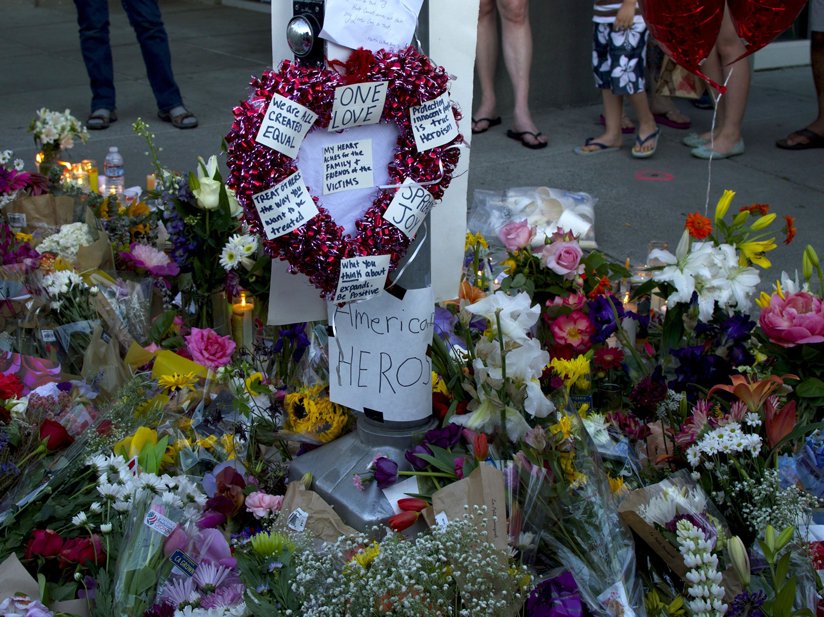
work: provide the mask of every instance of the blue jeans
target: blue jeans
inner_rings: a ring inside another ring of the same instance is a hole
[[[182,104],[182,97],[173,75],[169,45],[157,0],[121,0],[131,25],[135,32],[140,46],[150,84],[159,110],[167,111]],[[108,0],[74,0],[76,6],[82,55],[89,76],[92,93],[91,111],[104,108],[112,111],[116,107],[113,64],[109,33],[109,19]]]

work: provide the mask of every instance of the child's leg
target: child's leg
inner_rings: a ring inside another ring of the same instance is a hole
[[[638,119],[638,125],[639,129],[637,134],[642,141],[654,133],[658,128],[654,117],[650,109],[648,99],[646,93],[642,91],[631,95],[628,97]],[[657,144],[657,137],[644,142],[642,145],[637,144],[633,147],[633,151],[638,152],[647,152],[653,150]]]
[[[613,66],[612,59],[609,53],[609,41],[612,25],[595,23],[593,34],[593,70],[596,86],[601,89],[604,107],[605,129],[601,135],[588,139],[586,144],[578,149],[581,153],[595,152],[607,148],[621,147],[622,142],[621,121],[623,106],[623,101],[622,97],[614,95],[610,90]]]

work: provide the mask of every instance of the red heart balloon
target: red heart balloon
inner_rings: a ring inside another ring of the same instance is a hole
[[[641,0],[640,5],[644,19],[652,35],[665,52],[680,65],[710,83],[720,92],[724,92],[725,88],[709,78],[701,71],[700,66],[708,56],[716,42],[720,29],[725,7],[725,0]]]
[[[786,30],[791,27],[808,0],[728,0],[729,11],[737,33],[744,43],[746,50],[736,61],[749,55],[766,46]]]

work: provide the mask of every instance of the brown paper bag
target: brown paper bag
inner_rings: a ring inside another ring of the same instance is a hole
[[[74,222],[75,204],[74,198],[67,196],[55,196],[51,194],[35,196],[24,196],[13,201],[4,208],[9,225],[26,233],[33,233],[43,228],[57,228],[62,225]]]
[[[121,358],[116,339],[104,335],[102,327],[98,325],[94,330],[89,344],[84,354],[81,376],[89,383],[94,383],[102,390],[110,394],[116,393],[131,377],[130,373]]]
[[[656,88],[656,94],[666,96],[693,99],[699,99],[703,94],[706,88],[705,82],[700,78],[676,63],[673,59],[668,56],[664,56],[660,74]]]
[[[481,464],[466,478],[446,486],[432,495],[432,514],[435,523],[440,523],[446,516],[446,521],[462,518],[476,506],[486,506],[486,529],[489,541],[499,550],[506,551],[508,538],[507,531],[506,506],[504,482],[503,474],[493,466],[486,464]]]
[[[288,486],[283,502],[280,516],[287,516],[287,527],[296,531],[306,530],[316,537],[330,543],[334,543],[342,536],[349,536],[357,534],[356,530],[346,525],[340,518],[331,506],[324,501],[317,493],[306,489],[302,482],[293,482]]]
[[[89,207],[85,208],[84,220],[89,227],[94,241],[91,245],[82,247],[78,250],[74,265],[79,272],[86,272],[98,269],[114,271],[114,259],[112,251],[111,243],[106,232],[98,227],[98,221]]]

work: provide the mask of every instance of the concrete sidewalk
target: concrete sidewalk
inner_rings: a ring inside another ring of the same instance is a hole
[[[551,139],[548,149],[531,151],[504,136],[508,122],[474,139],[471,154],[469,203],[474,189],[500,189],[517,186],[545,186],[588,192],[598,199],[596,210],[596,238],[602,250],[617,258],[642,263],[649,240],[665,240],[675,247],[686,213],[703,210],[710,184],[710,212],[724,187],[738,191],[734,207],[757,202],[770,204],[779,215],[795,215],[799,229],[795,244],[772,253],[776,270],[800,268],[800,255],[805,243],[813,243],[824,256],[824,150],[790,152],[777,149],[773,141],[811,121],[816,101],[809,67],[760,72],[754,76],[745,125],[746,154],[732,159],[709,163],[691,157],[680,141],[685,132],[663,127],[658,151],[652,160],[634,160],[629,154],[632,136],[628,136],[623,151],[583,158],[571,151],[587,137],[598,134],[597,119],[601,106],[536,110],[536,122]],[[126,160],[127,185],[140,184],[150,170],[143,141],[131,132],[131,123],[139,116],[151,123],[165,165],[182,170],[194,169],[197,157],[220,152],[221,139],[230,128],[232,107],[245,96],[250,77],[263,72],[270,60],[269,14],[236,8],[166,0],[161,4],[171,42],[174,67],[186,104],[199,116],[200,128],[180,131],[158,120],[139,49],[119,3],[112,3],[112,36],[120,120],[106,131],[92,132],[90,142],[71,151],[72,159],[95,158],[101,164],[109,145],[118,145]],[[70,109],[83,120],[88,112],[90,92],[80,53],[73,2],[65,0],[39,0],[43,6],[34,7],[31,0],[9,0],[0,29],[0,52],[7,65],[0,79],[0,149],[11,148],[18,155],[31,162],[36,150],[26,129],[37,108]],[[681,109],[693,118],[695,129],[708,130],[713,115],[684,104]]]

